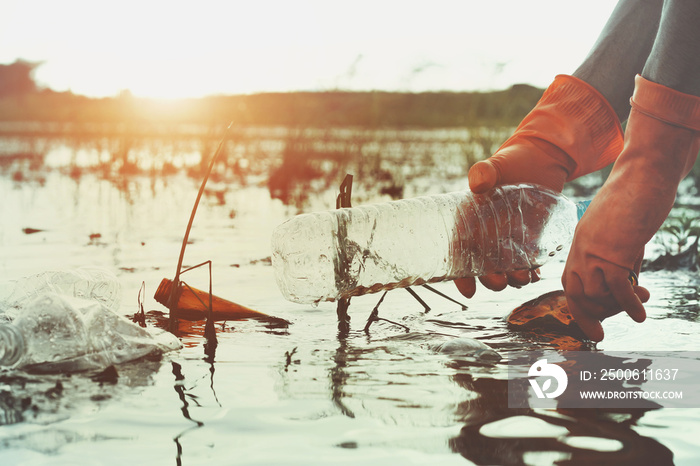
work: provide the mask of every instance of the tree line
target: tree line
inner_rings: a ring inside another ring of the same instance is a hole
[[[246,95],[221,95],[202,98],[169,101],[137,98],[126,92],[111,98],[90,98],[68,92],[57,92],[47,89],[40,89],[33,80],[32,73],[38,64],[20,61],[8,65],[0,65],[0,121],[105,122],[123,122],[158,121],[173,123],[203,123],[208,124],[232,121],[237,124],[254,125],[365,127],[369,128],[400,127],[516,126],[535,104],[544,90],[527,85],[516,85],[506,90],[487,92],[433,92],[411,93],[377,91],[355,92],[338,90],[318,92],[261,93]]]

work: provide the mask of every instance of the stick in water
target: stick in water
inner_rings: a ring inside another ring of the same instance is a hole
[[[232,127],[233,123],[230,122],[215,152],[212,157],[207,171],[205,175],[196,198],[185,233],[182,244],[172,288],[168,304],[168,308],[170,312],[169,321],[169,328],[171,332],[175,330],[177,326],[177,321],[174,310],[177,305],[177,290],[179,290],[180,284],[179,278],[180,276],[185,250],[196,212],[206,184],[213,168],[214,164],[222,149]],[[211,306],[209,310],[210,315],[208,316],[213,322]]]

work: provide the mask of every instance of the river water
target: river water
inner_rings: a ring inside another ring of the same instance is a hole
[[[214,294],[292,322],[288,328],[274,328],[255,321],[217,323],[219,345],[213,362],[205,360],[202,324],[182,326],[178,333],[185,347],[160,359],[118,366],[118,379],[96,379],[90,374],[41,376],[18,373],[0,373],[0,464],[205,464],[306,465],[347,464],[700,464],[700,409],[508,409],[506,365],[480,366],[432,352],[430,344],[460,335],[480,339],[507,359],[514,352],[547,346],[535,335],[510,332],[504,319],[513,308],[548,291],[558,290],[564,257],[544,266],[540,283],[496,293],[480,288],[473,299],[463,299],[450,282],[435,287],[466,306],[467,310],[422,288],[415,289],[431,309],[427,311],[405,290],[391,291],[381,304],[379,316],[409,327],[410,333],[385,320],[362,331],[379,295],[352,298],[350,332],[339,332],[334,304],[300,305],[285,301],[277,289],[269,262],[271,229],[301,211],[334,207],[337,185],[316,180],[307,185],[307,195],[293,201],[273,197],[264,172],[240,174],[213,178],[199,208],[185,256],[185,266],[212,260]],[[201,179],[186,175],[186,168],[155,174],[142,170],[131,174],[85,168],[74,149],[55,147],[40,156],[5,156],[0,177],[0,279],[10,279],[50,270],[99,265],[116,272],[123,289],[122,314],[131,315],[139,309],[139,289],[146,284],[145,308],[152,326],[166,309],[151,298],[162,278],[173,278],[184,231]],[[640,281],[652,291],[646,323],[636,324],[621,314],[605,322],[606,338],[596,348],[609,351],[696,351],[700,349],[699,277],[683,270],[644,273]],[[464,176],[436,176],[427,168],[422,175],[401,179],[404,195],[451,191],[467,184]],[[352,193],[357,201],[388,200],[388,195],[359,182]],[[208,272],[199,269],[182,276],[191,285],[205,290],[208,285]]]

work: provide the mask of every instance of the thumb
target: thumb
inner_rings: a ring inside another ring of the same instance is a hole
[[[498,184],[499,180],[498,171],[489,160],[476,162],[470,169],[468,173],[468,179],[470,190],[475,193],[483,193],[489,190]]]
[[[474,277],[464,277],[466,278],[455,279],[454,282],[456,286],[462,295],[468,298],[470,298],[474,296],[476,289],[476,283]]]

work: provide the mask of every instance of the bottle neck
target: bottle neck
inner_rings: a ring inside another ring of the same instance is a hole
[[[23,336],[18,328],[11,324],[0,324],[0,367],[7,367],[15,365],[19,361],[23,354],[25,349],[25,341]]]

